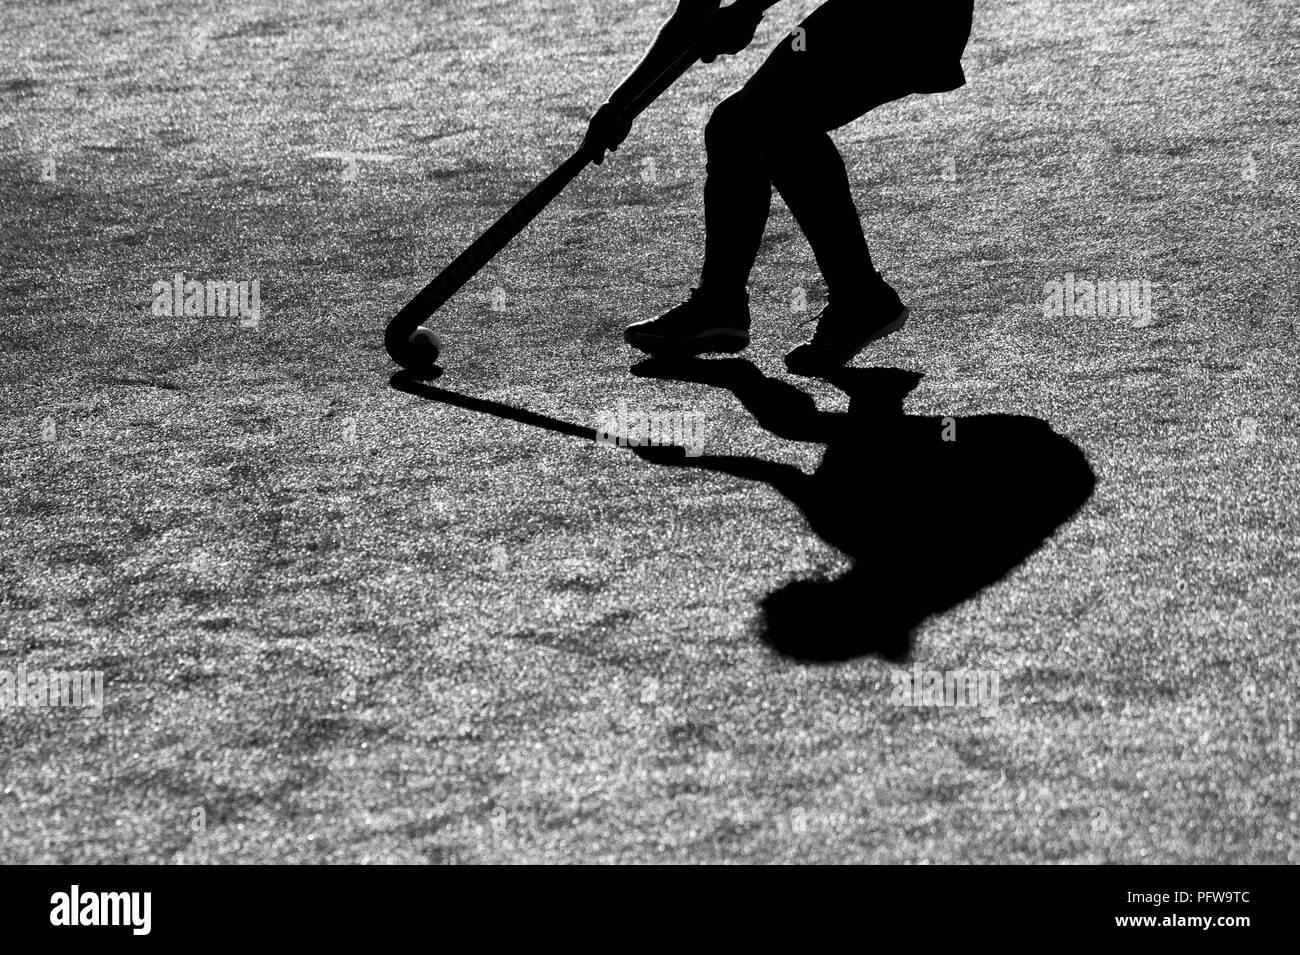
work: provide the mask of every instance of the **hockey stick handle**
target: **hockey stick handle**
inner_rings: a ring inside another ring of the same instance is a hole
[[[701,49],[707,37],[700,35],[688,46],[686,50],[619,111],[622,119],[630,124],[697,62],[701,59]],[[716,12],[740,9],[760,15],[781,0],[737,0]]]

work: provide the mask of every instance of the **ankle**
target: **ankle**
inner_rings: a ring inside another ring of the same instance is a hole
[[[869,264],[866,268],[859,268],[844,272],[836,276],[834,280],[826,279],[828,291],[843,289],[847,290],[876,287],[887,283],[882,274]]]
[[[841,283],[834,286],[828,286],[827,297],[828,304],[839,305],[850,305],[867,303],[894,292],[893,288],[880,274],[874,270],[867,274],[860,273],[851,283]]]
[[[748,308],[749,297],[746,286],[707,284],[702,279],[697,288],[692,290],[692,297],[698,297],[712,303],[723,306],[742,307]]]

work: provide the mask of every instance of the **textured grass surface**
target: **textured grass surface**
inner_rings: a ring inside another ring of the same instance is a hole
[[[848,564],[769,486],[655,464],[521,423],[392,391],[379,331],[397,305],[572,148],[590,111],[632,61],[668,3],[466,2],[435,4],[8,4],[0,51],[0,290],[5,434],[0,441],[0,668],[103,669],[109,706],[98,721],[64,711],[0,710],[0,856],[5,861],[503,861],[507,860],[1296,861],[1297,426],[1297,11],[1286,2],[979,2],[964,90],[892,104],[840,133],[878,263],[914,308],[915,322],[863,362],[925,374],[906,402],[910,416],[1024,415],[1042,419],[1085,451],[1099,482],[1087,507],[1006,578],[918,629],[912,657],[929,669],[985,668],[1001,675],[998,713],[890,707],[887,667],[874,657],[814,668],[773,653],[755,637],[756,602],[794,578],[842,572]],[[696,278],[704,119],[811,2],[777,9],[750,53],[692,73],[644,118],[613,162],[586,175],[439,315],[448,346],[440,387],[585,425],[616,402],[704,413],[711,451],[816,467],[820,448],[774,438],[725,390],[630,377],[620,326],[672,303]],[[755,365],[777,375],[803,289],[815,309],[820,294],[810,252],[779,204],[754,279]],[[259,279],[264,313],[256,329],[229,319],[155,317],[151,285],[178,272],[197,279]],[[1156,320],[1043,316],[1043,284],[1067,274],[1154,282]],[[846,403],[829,384],[797,382],[830,411]]]

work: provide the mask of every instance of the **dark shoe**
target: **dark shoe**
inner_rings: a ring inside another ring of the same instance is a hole
[[[750,318],[747,294],[741,293],[726,297],[715,296],[697,289],[692,291],[688,300],[653,319],[632,324],[625,329],[625,341],[632,346],[653,355],[689,356],[707,353],[736,353],[749,345]]]
[[[844,366],[868,345],[904,328],[909,312],[892,287],[882,281],[879,287],[847,305],[838,302],[826,305],[817,318],[817,328],[811,339],[800,344],[785,356],[786,367],[793,373],[806,376],[820,375]]]

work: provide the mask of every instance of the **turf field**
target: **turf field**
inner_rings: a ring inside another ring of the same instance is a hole
[[[31,706],[0,708],[0,862],[998,861],[1039,862],[1300,862],[1297,683],[1300,296],[1296,259],[1300,13],[1287,0],[979,0],[963,90],[890,104],[839,134],[878,265],[913,308],[913,322],[834,382],[789,377],[780,359],[824,297],[809,249],[778,201],[752,287],[756,338],[746,360],[647,367],[621,342],[621,326],[676,303],[697,277],[705,119],[814,2],[778,6],[749,52],[692,72],[647,113],[614,159],[582,177],[439,314],[444,374],[429,382],[392,381],[381,329],[399,305],[576,145],[587,117],[634,60],[671,4],[517,0],[237,3],[8,1],[0,44],[0,403],[0,670],[103,672],[103,714]],[[701,455],[600,446],[589,430],[621,407],[702,422]],[[913,668],[996,677],[996,706],[895,706],[894,673]],[[186,314],[170,290],[183,281],[238,282],[257,315]],[[1151,308],[1044,307],[1066,282],[1138,283]]]

